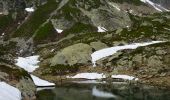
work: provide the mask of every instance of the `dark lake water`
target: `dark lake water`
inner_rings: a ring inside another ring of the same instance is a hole
[[[125,83],[114,83],[110,84],[67,84],[59,86],[54,87],[56,88],[52,88],[41,90],[39,90],[37,94],[37,100],[170,100],[170,90],[168,89],[164,89],[151,86],[138,85],[134,85]]]

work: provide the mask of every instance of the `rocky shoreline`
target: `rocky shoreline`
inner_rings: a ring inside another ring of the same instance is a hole
[[[86,73],[85,76],[90,76],[89,81],[94,79],[98,83],[105,81],[109,83],[115,81],[123,81],[136,84],[139,83],[153,85],[159,87],[163,87],[170,88],[170,62],[170,13],[168,9],[168,5],[165,5],[166,3],[161,2],[162,6],[149,0],[114,0],[112,1],[106,0],[32,0],[0,0],[0,81],[19,89],[24,100],[36,100],[36,87],[41,86],[53,86],[55,85],[69,83],[73,81],[88,81],[88,77],[72,78],[81,73]]]

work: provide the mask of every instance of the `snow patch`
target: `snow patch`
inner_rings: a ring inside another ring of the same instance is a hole
[[[132,76],[124,75],[113,75],[110,77],[117,79],[130,80],[135,80],[135,81],[139,80],[139,79]]]
[[[165,8],[160,5],[157,6],[159,7],[163,10],[169,12],[170,10]]]
[[[3,38],[5,34],[6,33],[2,33],[2,36],[1,34],[0,38]]]
[[[170,11],[170,10],[167,9],[163,7],[162,6],[152,2],[153,1],[147,0],[140,0],[141,2],[148,3],[149,4],[153,7],[158,11],[162,12],[163,11]]]
[[[31,75],[32,78],[36,86],[40,87],[44,87],[53,86],[56,84],[52,83],[51,83],[47,81],[41,79],[33,75]]]
[[[117,5],[113,3],[109,2],[109,6],[110,5],[115,8],[119,11],[121,10],[118,5]]]
[[[50,53],[51,52],[54,52],[55,49],[51,49]]]
[[[4,34],[6,33],[2,33],[2,36],[6,35]]]
[[[102,84],[105,84],[106,82],[107,81],[103,81],[91,80],[87,80],[83,81],[73,81],[74,83],[83,84],[100,84],[98,83]]]
[[[34,12],[35,11],[33,7],[29,7],[31,8],[26,8],[24,9],[28,12]]]
[[[98,32],[106,32],[108,30],[103,27],[98,26],[97,29],[98,27]]]
[[[19,58],[15,60],[17,61],[16,65],[24,69],[29,72],[33,72],[35,69],[39,67],[38,64],[40,61],[38,60],[39,56],[40,55],[35,55],[37,56],[24,57],[26,58],[22,57],[17,57]]]
[[[80,73],[76,75],[71,77],[69,76],[67,76],[67,78],[80,79],[88,79],[90,80],[82,81],[77,81],[79,82],[75,81],[73,82],[77,83],[105,83],[105,81],[101,82],[100,81],[96,81],[96,79],[102,79],[107,77],[102,73],[101,74],[97,73]],[[116,79],[131,80],[135,80],[135,81],[139,80],[139,79],[132,76],[126,75],[113,75],[110,77]]]
[[[117,98],[117,96],[112,94],[112,93],[107,92],[99,90],[95,87],[93,87],[92,91],[92,95],[97,97],[106,98]]]
[[[39,91],[46,90],[51,90],[56,88],[54,87],[39,87],[35,90]]]
[[[57,32],[58,33],[62,33],[63,31],[63,30],[55,28],[55,29]]]
[[[21,91],[20,93],[19,89],[15,88],[16,87],[11,86],[4,82],[0,82],[0,100],[21,100],[22,99],[21,96]]]
[[[80,79],[91,79],[91,80],[95,79],[99,79],[106,78],[106,77],[102,72],[101,74],[97,73],[80,73],[76,75],[71,77],[69,76],[67,76],[67,78]]]
[[[116,52],[121,50],[128,49],[136,49],[138,47],[145,46],[149,45],[164,42],[162,41],[153,41],[151,42],[137,43],[127,45],[121,46],[117,46],[109,48],[104,48],[106,49],[99,50],[91,54],[93,66],[94,68],[96,65],[96,61],[105,57],[107,57],[116,53],[118,53]]]
[[[164,29],[170,31],[170,29],[165,27]]]
[[[29,72],[33,72],[35,69],[39,67],[38,64],[40,61],[38,60],[39,56],[40,55],[35,55],[37,56],[24,57],[26,58],[22,57],[17,57],[19,58],[15,60],[17,61],[16,65],[24,69]],[[34,83],[35,83],[36,86],[43,87],[53,86],[56,84],[52,83],[51,83],[47,81],[41,79],[33,75],[31,75],[32,78]]]

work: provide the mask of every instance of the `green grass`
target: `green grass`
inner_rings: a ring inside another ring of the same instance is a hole
[[[0,16],[0,31],[6,28],[7,26],[8,28],[9,23],[10,25],[13,20],[11,15],[2,15],[4,16]]]
[[[18,79],[21,79],[23,77],[27,78],[31,78],[29,74],[24,70],[23,69],[19,69],[16,67],[11,68],[8,66],[4,65],[0,65],[0,72],[4,72],[8,74],[12,77],[14,77]]]
[[[90,32],[97,31],[96,27],[93,26],[89,24],[85,24],[80,22],[78,22],[74,24],[71,28],[64,31],[64,35],[73,34],[75,34],[78,33],[76,34],[81,33],[85,33]]]
[[[52,36],[55,32],[56,34],[56,32],[51,22],[46,23],[44,26],[43,26],[39,28],[37,32],[35,33],[36,35],[34,39],[39,41],[40,40],[46,39],[47,37]]]
[[[97,41],[101,41],[109,46],[113,46],[113,42],[116,41],[120,41],[133,42],[141,40],[152,40],[151,37],[153,36],[157,37],[154,39],[161,39],[158,37],[164,36],[166,36],[162,38],[169,39],[170,39],[170,32],[164,29],[165,26],[170,28],[170,26],[168,26],[168,21],[169,23],[170,19],[164,18],[163,15],[159,14],[155,15],[154,14],[147,17],[139,17],[131,15],[133,19],[135,19],[133,24],[134,24],[130,29],[124,28],[119,34],[115,34],[116,32],[116,30],[111,32],[100,33],[96,32],[87,32],[82,34],[78,34],[73,37],[73,38],[67,40],[61,41],[63,42],[58,43],[56,48],[61,49],[68,46],[78,43],[85,43],[89,44],[90,42]],[[164,20],[163,23],[151,21],[156,18],[160,18]],[[73,33],[77,31],[77,32],[82,31],[81,26],[79,31],[79,28],[76,28],[76,27],[80,27],[76,25],[75,29],[75,31],[73,27]],[[150,23],[153,25],[142,26],[140,25],[145,21]],[[108,34],[112,34],[112,37],[105,38],[104,36]],[[71,31],[67,32],[70,33],[71,33]],[[153,31],[154,30],[156,31]]]
[[[37,9],[29,18],[21,27],[14,32],[13,37],[18,37],[16,36],[23,37],[28,37],[32,36],[37,29],[49,18],[51,13],[56,9],[58,5],[55,0],[48,0],[48,2],[44,5],[38,7]]]

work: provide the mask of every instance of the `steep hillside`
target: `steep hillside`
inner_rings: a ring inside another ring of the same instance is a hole
[[[57,83],[61,81],[65,82],[75,80],[69,77],[79,73],[101,73],[106,75],[105,79],[100,79],[106,81],[112,81],[112,75],[122,74],[134,76],[140,83],[148,83],[152,85],[170,86],[170,81],[166,79],[170,78],[170,62],[169,64],[170,56],[170,17],[169,6],[170,4],[168,0],[0,0],[0,81],[4,81],[13,86],[19,88],[22,93],[24,98],[31,98],[35,99],[35,87],[31,77],[27,72],[15,65],[16,63],[15,59],[18,57],[22,57],[34,55],[39,55],[40,57],[36,64],[30,66],[38,68],[33,72],[29,72],[44,79]],[[98,53],[96,58],[92,55]],[[100,52],[107,49],[107,52]],[[27,61],[29,63],[35,61]],[[39,61],[39,69],[37,66]],[[114,51],[110,50],[114,48]]]

